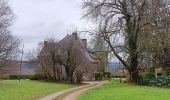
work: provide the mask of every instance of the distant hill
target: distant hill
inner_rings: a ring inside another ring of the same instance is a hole
[[[109,72],[113,72],[115,70],[121,69],[122,63],[120,62],[110,62],[108,63],[109,71]]]
[[[4,74],[13,75],[31,75],[37,72],[38,68],[36,63],[35,62],[31,62],[31,63],[27,61],[23,61],[22,63],[22,67],[21,65],[21,61],[15,60],[8,60],[6,63],[5,67],[3,67],[3,70]]]

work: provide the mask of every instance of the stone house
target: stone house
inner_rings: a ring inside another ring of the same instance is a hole
[[[139,70],[139,74],[140,76],[144,76],[148,74],[152,69],[153,71],[155,75],[154,74],[155,77],[162,76],[166,76],[168,72],[168,71],[161,67],[151,68],[152,67],[149,67],[145,68],[140,68]]]
[[[76,52],[76,53],[79,57],[78,60],[79,64],[77,68],[78,69],[83,72],[83,80],[94,80],[95,78],[95,72],[101,71],[100,70],[101,62],[100,58],[97,57],[97,53],[99,56],[99,52],[95,52],[94,50],[91,50],[87,48],[87,39],[82,39],[76,34],[78,33],[73,33],[71,34],[69,36],[69,34],[66,36],[55,45],[59,50],[59,54],[62,56],[66,53],[67,49],[72,48],[77,48],[75,49],[79,48],[78,49]],[[41,52],[41,56],[45,56],[46,55],[44,51],[45,51],[46,48],[44,48],[50,44],[46,41],[44,43],[44,47],[43,47]],[[108,69],[107,68],[107,61],[106,61],[101,63],[104,65],[105,69],[104,70]],[[63,73],[65,73],[64,70]],[[106,63],[104,64],[102,63]]]

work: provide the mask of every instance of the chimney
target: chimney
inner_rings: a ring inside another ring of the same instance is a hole
[[[47,46],[47,41],[44,41],[44,46]]]
[[[84,48],[87,48],[87,39],[81,39],[83,44]]]
[[[71,34],[75,36],[75,40],[76,39],[78,38],[77,33],[78,32],[74,32]]]

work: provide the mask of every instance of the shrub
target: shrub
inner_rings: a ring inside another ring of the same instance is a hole
[[[12,75],[11,74],[10,79],[19,79],[19,76],[17,75]]]
[[[9,79],[29,79],[31,77],[28,75],[10,75]]]
[[[95,75],[95,80],[103,80],[104,74],[103,76],[103,72],[96,72]]]
[[[155,79],[155,70],[154,69],[150,69],[148,73],[149,74],[147,74],[143,77],[146,79]]]
[[[30,80],[42,80],[43,79],[43,75],[39,73],[36,73],[30,76]]]
[[[113,75],[109,72],[104,72],[104,76],[108,77],[106,78],[111,78],[111,75]]]
[[[126,76],[112,76],[112,78],[126,78]]]
[[[6,74],[2,74],[1,76],[0,74],[0,79],[10,79],[10,75]]]
[[[149,81],[149,85],[160,86],[170,86],[170,75],[168,76],[160,76],[156,78]]]
[[[149,79],[140,79],[139,81],[139,85],[149,85]]]
[[[155,73],[154,69],[150,69],[148,73],[149,74],[143,75],[145,76],[140,76],[139,85],[149,85],[149,81],[153,79],[155,79]]]

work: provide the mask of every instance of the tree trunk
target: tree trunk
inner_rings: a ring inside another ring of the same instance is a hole
[[[138,60],[137,47],[138,33],[136,31],[137,28],[135,26],[137,25],[132,21],[130,20],[134,20],[130,18],[132,17],[127,16],[127,28],[126,32],[128,33],[128,39],[127,37],[129,49],[130,55],[129,54],[130,60],[130,76],[131,80],[134,84],[138,84],[139,80],[139,76],[138,65]]]
[[[134,52],[131,56],[131,60],[130,58],[131,62],[130,61],[131,70],[131,79],[133,83],[138,84],[139,80],[139,76],[138,63],[138,58],[137,60],[138,56],[137,58],[137,53]],[[134,51],[136,51],[135,49]]]
[[[131,77],[132,81],[134,84],[138,84],[139,80],[139,73],[138,69],[134,67],[133,69],[132,67]]]
[[[53,75],[54,81],[57,81],[56,72],[54,65],[53,67]]]
[[[72,76],[71,79],[71,83],[74,84],[74,80]]]

